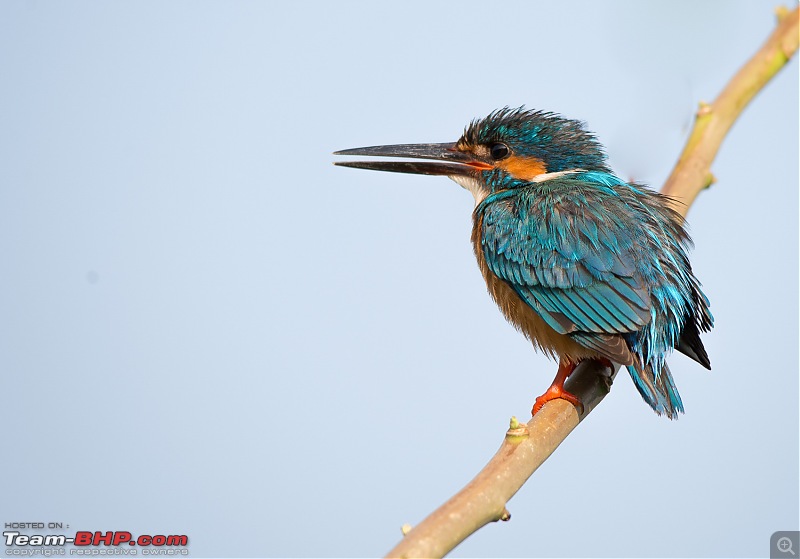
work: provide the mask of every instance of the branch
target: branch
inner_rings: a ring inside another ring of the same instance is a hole
[[[470,535],[490,522],[510,519],[506,503],[583,419],[596,407],[609,391],[614,375],[593,359],[581,363],[567,381],[566,388],[581,399],[585,406],[582,414],[568,402],[559,399],[550,401],[526,424],[519,424],[514,417],[499,451],[470,483],[417,526],[406,532],[403,539],[386,557],[443,557]],[[678,209],[684,216],[699,193],[714,181],[710,171],[711,164],[727,132],[747,104],[788,61],[798,49],[800,7],[791,12],[783,7],[777,11],[779,24],[762,47],[735,75],[712,104],[701,104],[690,136],[677,164],[661,191],[677,201]]]
[[[609,392],[613,376],[608,376],[609,370],[593,360],[582,361],[565,384],[566,389],[580,398],[584,405],[583,415],[579,414],[575,406],[562,399],[549,401],[527,424],[521,424],[512,418],[510,427],[500,448],[492,459],[470,483],[406,535],[399,545],[389,552],[388,557],[442,557],[474,532],[490,522],[511,519],[505,505],[533,473],[555,450],[578,424]]]
[[[800,34],[798,8],[791,12],[784,8],[776,10],[779,24],[761,48],[734,76],[712,104],[701,103],[696,115],[693,129],[676,165],[660,192],[681,202],[677,208],[684,216],[700,191],[711,185],[715,180],[710,170],[711,165],[723,140],[736,119],[751,100],[790,59],[798,49]]]

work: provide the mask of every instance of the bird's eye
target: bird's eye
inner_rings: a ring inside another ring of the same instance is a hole
[[[502,143],[492,143],[489,147],[491,157],[495,160],[501,160],[507,157],[510,153],[508,146]]]

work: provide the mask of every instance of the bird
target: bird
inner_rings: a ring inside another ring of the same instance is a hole
[[[687,253],[693,246],[683,217],[673,207],[678,202],[643,185],[619,178],[609,167],[603,146],[584,123],[555,113],[523,107],[496,109],[484,118],[472,120],[455,143],[381,145],[336,151],[333,155],[390,157],[410,160],[335,161],[336,165],[361,169],[448,177],[474,195],[471,239],[477,262],[490,294],[507,320],[543,353],[559,362],[556,375],[548,390],[534,401],[533,416],[551,399],[566,399],[582,412],[582,401],[563,386],[580,361],[592,359],[613,370],[625,365],[642,399],[658,414],[674,419],[685,409],[666,360],[674,348],[710,370],[710,361],[699,334],[714,327],[710,304],[692,270]]]

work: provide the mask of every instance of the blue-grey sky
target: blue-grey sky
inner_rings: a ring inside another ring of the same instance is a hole
[[[61,521],[78,530],[190,535],[192,556],[377,556],[398,542],[402,523],[415,524],[473,477],[497,449],[511,415],[527,419],[533,399],[547,387],[556,368],[503,320],[485,290],[469,241],[472,197],[446,178],[384,174],[333,167],[331,151],[370,144],[455,141],[468,121],[505,105],[546,109],[584,120],[605,144],[617,174],[660,187],[680,152],[698,100],[710,100],[773,29],[775,0],[638,2],[128,2],[50,2],[29,0],[0,3],[0,367],[4,434],[0,522]],[[795,59],[755,100],[735,125],[712,167],[718,181],[690,211],[694,268],[712,302],[717,328],[704,338],[714,369],[710,373],[680,354],[669,360],[688,413],[674,423],[651,413],[623,370],[611,394],[510,502],[511,522],[488,526],[457,549],[455,556],[749,557],[767,555],[771,532],[798,528],[798,64]]]

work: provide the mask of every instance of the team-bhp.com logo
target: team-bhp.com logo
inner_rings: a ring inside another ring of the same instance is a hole
[[[47,548],[65,547],[68,543],[77,547],[70,549],[70,555],[91,555],[130,554],[128,553],[101,553],[96,548],[100,546],[119,548],[126,546],[137,546],[142,547],[142,555],[185,555],[189,551],[185,549],[172,549],[176,548],[185,548],[188,544],[188,535],[141,535],[134,537],[129,531],[115,531],[99,532],[79,531],[73,536],[58,534],[37,534],[31,535],[23,534],[17,531],[3,531],[6,546],[14,546],[18,548],[40,547]],[[33,555],[26,553],[13,553],[10,555]],[[65,554],[63,550],[53,554]],[[7,548],[5,555],[9,555]]]

